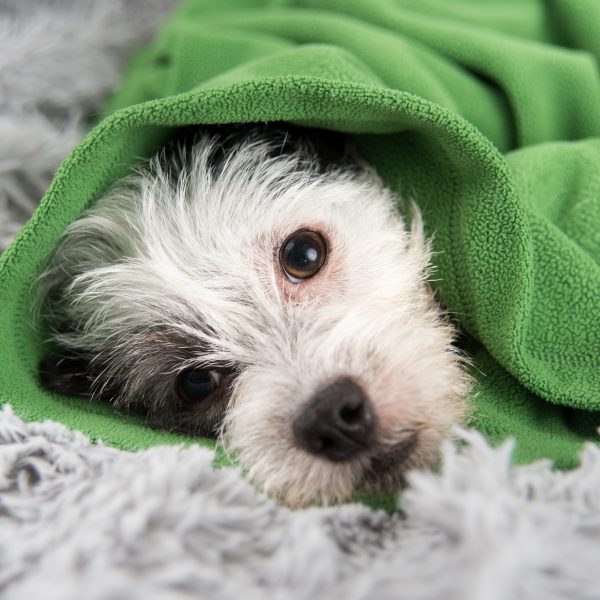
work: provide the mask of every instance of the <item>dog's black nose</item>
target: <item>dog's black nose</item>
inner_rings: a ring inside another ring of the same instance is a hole
[[[294,434],[301,447],[316,455],[335,461],[345,461],[350,459],[370,444],[374,426],[374,417],[367,398],[361,387],[348,377],[339,379],[317,391],[302,414],[294,422]]]

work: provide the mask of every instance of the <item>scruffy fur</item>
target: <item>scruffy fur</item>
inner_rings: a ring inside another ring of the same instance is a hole
[[[399,485],[407,468],[435,465],[440,443],[465,416],[467,383],[459,355],[452,345],[454,331],[432,297],[427,281],[430,253],[416,208],[408,229],[396,209],[398,200],[372,169],[356,160],[323,166],[310,142],[299,141],[288,151],[284,134],[251,130],[244,134],[200,133],[190,147],[153,159],[148,166],[118,183],[66,229],[39,283],[39,305],[58,358],[41,376],[51,390],[71,381],[74,391],[146,413],[152,425],[193,434],[216,434],[262,490],[292,506],[348,500],[359,489],[389,489]],[[295,442],[291,425],[318,388],[345,375],[360,384],[372,404],[375,420],[374,443],[354,459],[337,463],[308,453]],[[308,229],[320,231],[330,248],[325,265],[315,277],[295,284],[283,275],[278,258],[279,247],[293,231]],[[176,393],[177,375],[189,367],[221,369],[225,382],[209,404],[188,405]]]

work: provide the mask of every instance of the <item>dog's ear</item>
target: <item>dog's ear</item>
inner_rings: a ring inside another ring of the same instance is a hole
[[[39,365],[39,379],[41,384],[45,389],[68,396],[83,397],[90,398],[92,395],[92,386],[94,379],[90,367],[89,361],[79,356],[57,355],[42,360]]]

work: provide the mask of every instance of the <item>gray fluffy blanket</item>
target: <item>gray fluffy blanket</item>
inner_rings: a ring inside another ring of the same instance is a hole
[[[547,463],[510,468],[511,443],[492,450],[477,433],[463,434],[467,444],[463,451],[447,446],[442,474],[414,473],[400,503],[403,512],[392,516],[357,505],[290,511],[257,494],[235,469],[212,470],[212,454],[204,448],[161,447],[133,454],[91,444],[85,437],[52,422],[25,424],[5,408],[0,418],[0,590],[4,599],[86,600],[215,598],[245,598],[442,599],[447,600],[599,598],[598,547],[600,540],[600,449],[591,445],[584,450],[582,466],[574,472],[552,472]]]
[[[68,153],[79,141],[88,128],[92,117],[98,113],[108,93],[118,84],[124,60],[132,49],[139,45],[153,32],[157,22],[176,4],[176,0],[0,0],[0,252],[4,249],[33,211],[51,180],[53,173]]]
[[[207,449],[164,447],[133,454],[97,445],[55,423],[22,423],[6,406],[0,414],[0,594],[7,599],[109,600],[192,598],[388,598],[461,600],[599,598],[600,488],[600,449],[590,445],[582,454],[582,466],[573,472],[555,472],[547,462],[519,468],[510,467],[511,443],[492,450],[476,432],[462,434],[466,442],[461,450],[447,446],[441,474],[414,473],[398,504],[402,511],[392,516],[357,505],[292,511],[279,507],[253,490],[235,469],[212,470],[212,455]],[[0,251],[35,207],[58,164],[83,134],[111,88],[116,85],[125,55],[150,33],[174,0],[0,0]]]

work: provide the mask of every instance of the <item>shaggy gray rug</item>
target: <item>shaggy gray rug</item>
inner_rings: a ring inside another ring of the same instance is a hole
[[[547,463],[515,468],[510,466],[511,444],[492,450],[476,432],[462,434],[467,444],[460,450],[447,446],[441,474],[414,473],[399,502],[402,512],[392,516],[354,505],[291,512],[270,502],[251,488],[235,469],[212,470],[212,455],[207,449],[164,447],[133,454],[97,445],[55,423],[22,423],[6,406],[0,416],[0,594],[6,599],[115,600],[201,598],[387,598],[465,600],[600,598],[598,563],[600,536],[600,449],[590,445],[582,454],[582,466],[573,472],[554,472]],[[89,121],[118,80],[123,61],[130,49],[147,37],[175,0],[0,0],[0,250],[4,248],[37,204],[56,167],[89,127]]]
[[[124,60],[132,50],[152,34],[157,24],[177,0],[0,0],[0,252],[4,249],[34,210],[50,182],[54,171],[87,130],[91,119],[98,113],[108,93],[118,84]]]
[[[466,445],[461,451],[448,445],[441,474],[414,473],[400,501],[403,513],[392,516],[357,505],[290,511],[257,494],[235,469],[212,470],[212,454],[204,448],[160,447],[134,454],[92,444],[83,436],[52,422],[25,424],[5,408],[0,417],[0,591],[5,599],[85,600],[216,598],[288,598],[497,600],[598,598],[598,545],[600,541],[600,449],[591,445],[585,449],[581,468],[571,472],[553,472],[546,463],[510,468],[511,443],[492,450],[477,433],[464,433]]]

